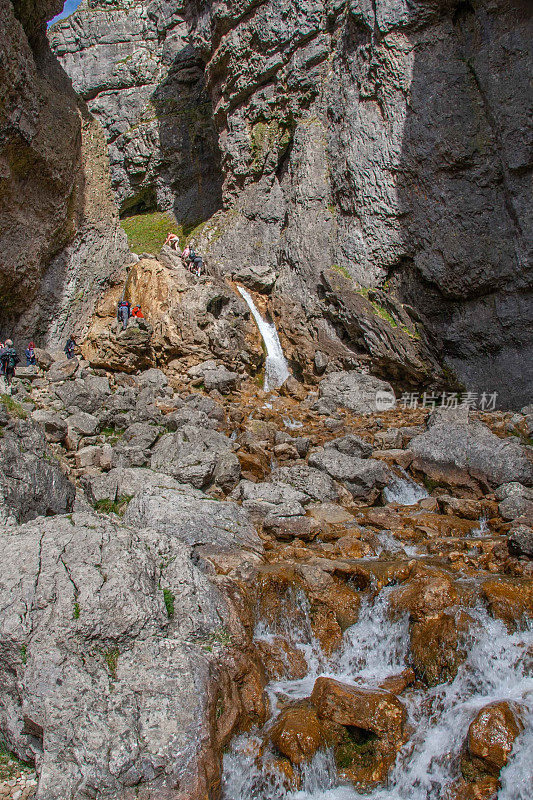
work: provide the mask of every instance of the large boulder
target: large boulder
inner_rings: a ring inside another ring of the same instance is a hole
[[[278,751],[287,757],[295,765],[311,759],[319,748],[325,745],[325,733],[316,711],[310,704],[300,703],[282,711],[274,723],[270,731],[270,739]]]
[[[288,485],[308,496],[310,499],[321,502],[336,502],[339,498],[339,488],[331,476],[320,470],[303,463],[288,467],[281,467],[272,471],[269,477],[274,482]]]
[[[388,471],[382,462],[374,459],[352,456],[333,447],[317,448],[310,453],[308,460],[310,466],[327,473],[334,479],[344,484],[354,498],[366,500],[372,502],[387,484],[389,479]]]
[[[37,761],[39,776],[38,796],[56,800],[77,796],[131,797],[138,785],[144,794],[163,798],[207,797],[210,781],[217,782],[218,763],[215,741],[230,734],[235,722],[253,702],[231,689],[235,684],[230,659],[225,659],[231,630],[240,637],[238,618],[231,615],[226,598],[193,559],[191,546],[181,537],[204,540],[216,523],[214,511],[206,503],[207,516],[203,518],[201,504],[193,499],[187,522],[154,530],[146,520],[128,529],[103,515],[82,513],[31,522],[14,531],[2,530],[2,558],[0,564],[0,636],[3,645],[0,663],[0,716],[3,738],[9,748],[26,761]],[[253,536],[243,516],[232,516],[234,541]],[[240,680],[246,677],[246,668],[240,670]],[[221,710],[215,714],[217,698]]]
[[[65,513],[71,510],[74,502],[75,488],[68,480],[60,469],[59,463],[48,449],[43,431],[36,423],[28,421],[12,422],[4,428],[0,448],[0,495],[1,501],[0,520],[9,518],[17,522],[25,522],[39,516]]]
[[[373,376],[353,371],[345,372],[332,372],[323,379],[319,386],[319,400],[317,406],[320,413],[328,413],[339,407],[343,407],[357,414],[366,414],[394,407],[395,403],[395,397],[394,392],[390,384]]]
[[[517,481],[526,485],[531,485],[533,478],[533,465],[528,457],[525,449],[512,437],[501,439],[491,432],[487,426],[478,422],[451,423],[439,420],[424,433],[410,440],[410,448],[415,456],[412,467],[433,476],[442,475],[445,480],[447,471],[451,476],[463,473],[474,479],[494,486]]]
[[[232,489],[238,482],[240,475],[240,463],[233,451],[233,443],[229,438],[213,430],[185,425],[175,432],[163,435],[154,447],[151,462],[152,469],[171,475],[183,483],[189,483],[196,488],[204,488],[214,483],[226,490]]]

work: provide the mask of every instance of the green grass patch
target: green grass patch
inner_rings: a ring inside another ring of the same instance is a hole
[[[174,606],[175,596],[171,590],[166,587],[163,591],[164,601],[168,617],[172,619],[174,615]]]
[[[0,782],[8,781],[17,776],[21,771],[28,772],[33,770],[32,766],[20,760],[8,750],[4,742],[0,738]]]
[[[27,662],[27,644],[26,646],[25,644],[21,646],[21,660],[24,666]]]
[[[27,419],[27,414],[22,405],[15,400],[9,395],[3,393],[0,397],[0,401],[4,406],[10,416],[15,417],[19,419]]]
[[[179,238],[181,248],[192,239],[200,235],[200,234],[207,221],[197,221],[189,223],[178,224],[167,212],[147,212],[123,217],[121,220],[121,224],[127,235],[130,248],[133,252],[140,253],[146,252],[155,254],[159,253],[169,232],[176,234]]]
[[[108,514],[113,513],[119,516],[123,516],[129,503],[134,496],[125,494],[120,496],[114,501],[109,498],[104,498],[95,502],[94,506],[97,511]]]
[[[390,324],[394,328],[398,327],[397,323],[389,312],[385,308],[375,301],[370,301],[372,305],[374,314]]]
[[[112,648],[104,653],[104,659],[108,669],[110,676],[114,679],[116,678],[117,672],[118,659],[120,654],[119,648]]]
[[[179,236],[181,232],[175,221],[165,212],[149,212],[125,217],[121,220],[121,224],[127,235],[130,248],[133,252],[140,253],[146,252],[155,254],[159,253],[168,233],[172,232]]]
[[[351,276],[347,268],[343,266],[336,264],[332,264],[331,269],[335,271],[339,274],[346,278],[346,279],[351,280]]]
[[[376,758],[376,746],[378,739],[376,735],[369,732],[357,729],[351,726],[347,728],[342,740],[335,748],[335,760],[338,769],[348,769],[352,767],[360,768],[372,766]]]
[[[73,619],[79,619],[80,615],[80,606],[78,602],[74,602],[73,613]]]

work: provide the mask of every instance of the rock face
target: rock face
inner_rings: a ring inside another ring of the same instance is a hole
[[[1,7],[1,48],[4,55],[0,72],[0,124],[3,131],[0,152],[2,187],[0,194],[0,291],[1,295],[0,330],[3,339],[8,334],[29,335],[41,344],[55,343],[66,328],[80,333],[93,307],[97,288],[126,260],[128,252],[125,236],[118,225],[118,216],[111,194],[104,140],[99,127],[72,89],[68,78],[50,51],[45,32],[45,22],[61,9],[61,2],[11,2],[3,0]]]
[[[112,184],[121,211],[156,208],[173,211],[180,220],[195,222],[205,219],[217,210],[221,203],[221,184],[220,159],[210,100],[205,88],[203,64],[197,51],[189,41],[184,2],[167,0],[146,3],[134,0],[117,3],[111,0],[83,1],[74,15],[57,23],[49,30],[49,39],[53,50],[72,79],[74,88],[87,102],[91,113],[102,123],[108,143]]]
[[[216,635],[229,621],[229,609],[222,593],[190,559],[190,549],[177,530],[131,529],[92,513],[82,513],[26,524],[13,533],[2,531],[3,558],[0,567],[0,607],[12,604],[13,613],[1,616],[2,649],[0,717],[11,747],[27,759],[38,758],[40,769],[39,797],[60,798],[102,791],[109,797],[131,797],[130,788],[142,782],[163,798],[190,797],[204,781],[198,796],[207,796],[209,781],[216,777],[204,757],[203,776],[197,762],[210,735],[209,708],[214,701],[211,685],[216,671],[224,672]],[[216,545],[216,528],[197,515],[187,534],[193,538],[196,526],[202,540]],[[235,541],[241,524],[253,547],[260,549],[259,539],[252,540],[243,517],[236,522]],[[177,780],[183,794],[175,794]]]
[[[375,3],[278,0],[233,2],[107,3],[87,4],[49,34],[56,53],[108,133],[115,190],[123,206],[153,204],[174,209],[181,218],[210,213],[219,203],[214,125],[222,157],[223,199],[228,212],[219,212],[203,230],[201,248],[212,268],[231,274],[263,271],[278,275],[272,299],[280,315],[287,354],[304,370],[311,370],[316,348],[347,369],[373,359],[374,369],[409,383],[442,381],[433,356],[443,357],[470,389],[499,392],[501,403],[519,405],[528,401],[531,382],[531,230],[526,216],[531,164],[527,141],[528,13],[523,0],[455,4],[415,2],[406,7],[384,0]]]

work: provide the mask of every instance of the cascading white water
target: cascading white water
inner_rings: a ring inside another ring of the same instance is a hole
[[[396,503],[400,505],[414,505],[422,499],[428,497],[428,493],[425,488],[416,483],[404,470],[400,468],[402,476],[395,475],[391,477],[388,484],[383,491],[384,500],[388,503]]]
[[[243,287],[237,286],[238,290],[241,295],[249,307],[263,339],[267,353],[265,368],[264,390],[269,391],[279,388],[289,376],[289,370],[281,345],[275,325],[264,320],[256,307],[252,297]]]
[[[380,787],[363,794],[350,786],[340,785],[331,752],[319,752],[302,771],[300,789],[288,790],[273,764],[275,754],[267,749],[259,756],[260,737],[243,736],[238,738],[224,758],[223,800],[406,800],[441,800],[459,772],[459,753],[470,723],[481,706],[496,700],[516,701],[525,711],[525,731],[516,741],[508,764],[502,772],[498,800],[529,800],[533,795],[530,753],[533,740],[533,679],[528,661],[528,649],[533,646],[533,628],[510,633],[503,623],[490,617],[483,608],[469,610],[473,620],[466,646],[469,653],[452,683],[439,685],[428,691],[411,691],[405,699],[414,733],[399,754],[386,788]],[[385,677],[405,669],[409,650],[409,631],[407,617],[391,619],[388,612],[388,600],[392,588],[384,588],[373,602],[362,602],[359,621],[346,631],[340,652],[328,660],[321,651],[312,634],[305,601],[299,600],[299,611],[304,616],[294,625],[282,626],[283,630],[271,631],[262,623],[255,634],[258,639],[283,634],[305,654],[309,665],[309,675],[301,681],[280,681],[269,685],[268,690],[275,715],[277,694],[295,698],[308,696],[318,675],[328,675],[353,684],[378,685]]]

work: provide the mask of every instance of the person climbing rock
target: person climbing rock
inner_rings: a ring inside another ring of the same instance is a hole
[[[16,350],[13,345],[13,341],[7,338],[4,349],[0,352],[0,359],[2,362],[6,384],[9,388],[15,375],[15,370],[16,366],[19,362],[19,359]]]
[[[131,317],[139,319],[144,319],[144,314],[143,314],[140,305],[136,305],[132,307],[131,312]]]
[[[118,321],[122,323],[122,330],[125,330],[127,327],[129,319],[131,315],[131,304],[126,300],[122,300],[118,303],[117,312],[117,317]]]
[[[1,355],[5,347],[4,343],[2,342],[0,342],[0,376],[2,376],[4,374],[3,367],[1,360]]]
[[[189,258],[190,248],[187,244],[181,254],[181,258],[184,265],[188,270],[189,268]]]
[[[192,243],[189,247],[188,259],[190,267],[190,271],[197,275],[199,278],[202,273],[203,267],[203,261],[200,255],[196,252],[195,247]]]
[[[26,361],[26,366],[35,366],[37,362],[34,349],[34,343],[31,341],[25,351]]]
[[[179,237],[175,234],[169,232],[163,246],[167,245],[175,250],[179,250]]]
[[[75,355],[76,342],[74,337],[70,336],[67,340],[66,344],[64,348],[64,351],[68,359],[72,359]]]

